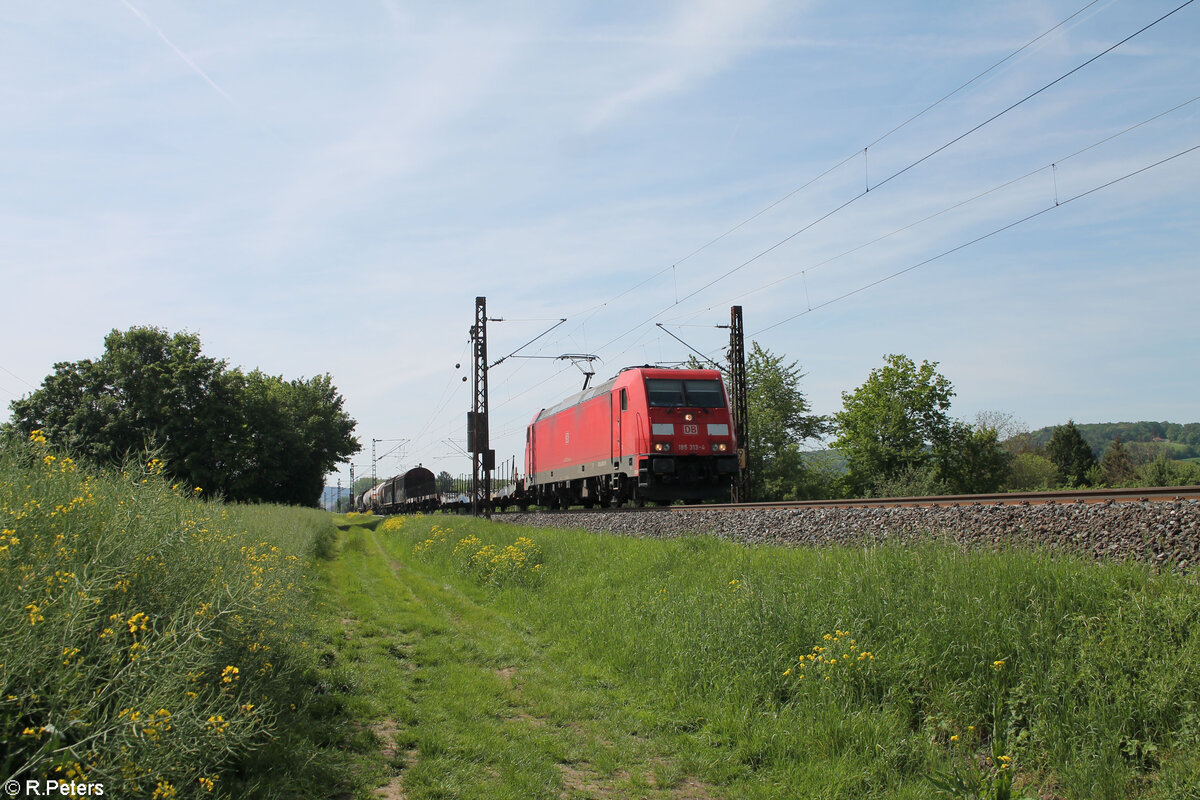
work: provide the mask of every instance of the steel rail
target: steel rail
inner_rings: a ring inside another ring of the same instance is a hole
[[[699,508],[732,510],[878,507],[929,507],[975,505],[1025,505],[1114,502],[1160,502],[1189,499],[1200,499],[1200,486],[1148,487],[1086,490],[1066,490],[934,496],[820,500],[779,501],[733,504],[712,504],[701,506],[671,506],[670,510],[685,510]]]
[[[717,510],[744,511],[783,509],[930,507],[1026,505],[1123,502],[1165,502],[1181,500],[1200,500],[1200,486],[1188,486],[1046,491],[930,496],[817,500],[774,501],[728,504],[699,503],[687,505],[605,508],[575,508],[552,511],[546,510],[521,512],[515,509],[506,513],[570,514],[603,513],[676,512]]]

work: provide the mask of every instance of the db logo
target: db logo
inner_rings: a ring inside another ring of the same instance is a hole
[[[698,435],[698,425],[683,425],[683,433],[686,435]]]

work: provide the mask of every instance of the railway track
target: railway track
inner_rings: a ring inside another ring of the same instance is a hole
[[[1200,500],[1200,486],[1148,487],[1115,489],[1075,490],[911,497],[781,501],[715,504],[711,503],[686,505],[607,508],[576,508],[552,511],[522,512],[515,508],[500,513],[576,514],[611,513],[682,512],[700,510],[835,509],[842,508],[923,508],[992,505],[1033,505],[1091,503],[1161,502],[1181,500]]]
[[[1127,489],[1072,490],[916,497],[759,502],[735,504],[708,504],[701,507],[707,509],[778,509],[881,507],[949,507],[969,505],[1031,505],[1077,503],[1172,501],[1186,499],[1200,500],[1200,486],[1179,487],[1146,487]],[[671,506],[671,510],[684,510],[698,506]]]

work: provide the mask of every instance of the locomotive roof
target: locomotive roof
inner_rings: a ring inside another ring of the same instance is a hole
[[[582,403],[595,397],[609,393],[615,385],[617,378],[615,377],[602,383],[568,397],[556,405],[541,410],[535,419],[535,421]]]
[[[658,367],[652,367],[648,366],[624,367],[618,375],[600,384],[575,394],[569,396],[553,406],[541,410],[534,419],[535,422],[596,397],[609,393],[613,388],[620,377],[628,372],[635,371],[646,377],[655,378],[662,378],[681,377],[678,373],[715,373],[719,379],[719,371],[711,369],[697,369]]]

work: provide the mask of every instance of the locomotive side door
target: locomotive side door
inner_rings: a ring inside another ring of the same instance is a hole
[[[618,396],[610,401],[613,413],[613,445],[612,458],[620,467],[619,462],[624,453],[622,440],[624,412],[628,411],[628,391],[623,387],[613,393]]]
[[[536,473],[536,450],[534,444],[536,424],[531,423],[527,429],[527,440],[526,451],[527,455],[526,474],[526,479],[527,483],[531,483],[533,478]]]

